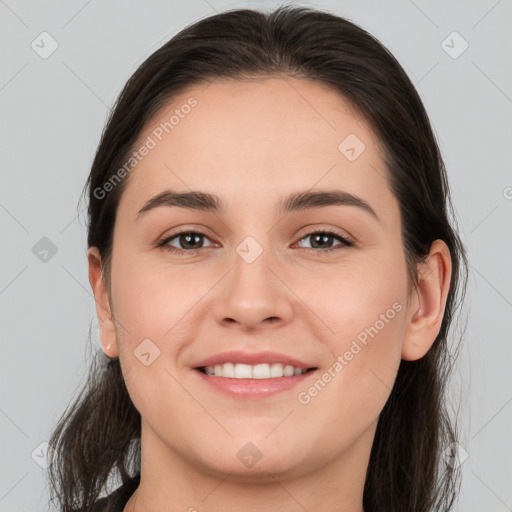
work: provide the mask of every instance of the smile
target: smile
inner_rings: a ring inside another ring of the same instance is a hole
[[[253,365],[237,363],[227,362],[225,363],[202,367],[198,369],[209,376],[232,378],[233,379],[270,379],[275,378],[290,377],[303,374],[313,369],[312,368],[306,369],[289,365],[285,365],[278,363],[267,364],[267,363]]]

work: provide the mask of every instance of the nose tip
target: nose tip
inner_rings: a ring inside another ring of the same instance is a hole
[[[292,303],[295,299],[289,293],[289,289],[284,280],[276,274],[276,270],[268,266],[267,262],[268,254],[262,254],[256,261],[249,263],[240,258],[219,286],[221,289],[212,304],[212,311],[218,323],[223,323],[225,327],[238,327],[248,332],[263,327],[276,327],[291,320],[294,309]]]

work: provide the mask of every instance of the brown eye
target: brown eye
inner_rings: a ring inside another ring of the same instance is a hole
[[[353,246],[353,243],[339,233],[327,230],[320,230],[311,233],[301,238],[299,242],[303,241],[311,237],[310,247],[304,247],[307,249],[313,249],[319,252],[336,250],[338,248]],[[338,240],[342,243],[332,246],[333,238]]]
[[[158,243],[158,247],[162,248],[170,252],[181,254],[195,254],[201,249],[213,246],[213,243],[209,246],[204,246],[204,239],[209,239],[205,234],[196,231],[186,230],[167,237]],[[316,252],[327,252],[355,245],[344,236],[336,232],[327,230],[319,230],[308,234],[300,239],[299,243],[311,237],[310,247],[304,247],[305,249],[312,250]],[[337,239],[340,243],[333,246],[333,239]],[[174,242],[178,247],[169,243]]]
[[[158,246],[171,252],[184,253],[194,253],[200,249],[205,248],[202,239],[208,238],[205,234],[195,231],[188,230],[176,233],[169,237],[167,237],[158,244]],[[176,240],[178,247],[169,244],[170,242]]]

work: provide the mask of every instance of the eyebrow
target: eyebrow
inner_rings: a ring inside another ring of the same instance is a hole
[[[364,200],[357,196],[341,190],[323,190],[319,191],[308,191],[292,194],[280,201],[279,206],[279,212],[284,215],[292,212],[330,206],[352,206],[357,207],[368,213],[380,222],[379,218],[371,206]],[[166,190],[147,201],[137,214],[137,219],[141,218],[144,214],[156,208],[164,206],[169,207],[176,207],[211,212],[221,213],[225,212],[225,207],[221,198],[216,195],[199,191],[179,192],[171,190]]]

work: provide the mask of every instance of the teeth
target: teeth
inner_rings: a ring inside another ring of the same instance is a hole
[[[252,368],[250,365],[240,364],[236,364],[234,370],[234,377],[240,379],[245,378],[243,379],[252,378]],[[221,373],[216,371],[214,375],[218,375]],[[223,367],[221,370],[223,376]],[[214,369],[217,370],[217,368]]]
[[[263,379],[293,376],[303,374],[306,370],[288,365],[284,365],[279,363],[250,365],[244,364],[225,363],[205,367],[205,373],[212,376],[217,376],[240,379]]]

